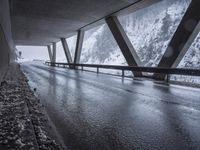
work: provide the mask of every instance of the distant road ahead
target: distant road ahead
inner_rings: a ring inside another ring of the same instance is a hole
[[[132,150],[137,149],[148,150],[152,149],[165,150],[183,150],[200,149],[200,89],[187,88],[176,86],[167,86],[154,83],[150,81],[140,81],[129,79],[122,80],[121,78],[112,76],[79,71],[60,68],[53,68],[36,62],[22,64],[22,69],[27,76],[30,84],[33,88],[37,87],[37,94],[46,108],[48,114],[68,148],[72,150]]]

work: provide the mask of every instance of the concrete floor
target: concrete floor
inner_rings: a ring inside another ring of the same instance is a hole
[[[123,79],[107,75],[97,74],[89,72],[84,72],[59,68],[52,68],[39,63],[27,63],[22,65],[22,69],[29,78],[29,82],[32,88],[37,88],[37,94],[46,108],[48,114],[68,148],[72,150],[124,150],[144,149],[173,150],[187,150],[200,149],[200,89],[191,88],[176,86],[168,86],[154,83],[150,81],[140,81],[129,79]]]

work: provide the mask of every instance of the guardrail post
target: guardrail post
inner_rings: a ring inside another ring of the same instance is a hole
[[[122,76],[124,79],[124,69],[122,69]]]
[[[52,65],[55,65],[56,59],[56,43],[54,41],[53,46],[53,50],[52,61],[54,64]]]
[[[166,77],[166,82],[169,83],[170,79],[170,74],[167,74]]]
[[[97,75],[99,72],[99,67],[97,67]]]
[[[83,66],[81,66],[81,70],[83,71]]]

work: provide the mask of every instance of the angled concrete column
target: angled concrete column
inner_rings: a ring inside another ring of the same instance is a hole
[[[47,46],[49,55],[50,61],[51,63],[52,61],[52,53],[51,46],[49,45]]]
[[[200,25],[198,25],[200,18],[199,7],[200,9],[200,1],[198,0],[192,0],[192,1],[185,14],[172,39],[169,44],[169,45],[162,58],[159,64],[158,63],[158,67],[162,67],[171,68],[173,65],[176,66],[184,56],[188,49],[188,44],[191,44],[191,40],[195,38],[194,36],[198,34],[197,32],[199,27],[198,26]],[[167,75],[161,74],[154,74],[154,76],[153,76],[155,79],[164,80],[166,76]]]
[[[56,43],[53,43],[53,49],[52,62],[56,62]]]
[[[73,63],[72,59],[68,45],[65,38],[61,38],[61,43],[62,41],[63,48],[66,58],[68,62],[69,63]],[[69,65],[70,70],[71,69],[73,69],[75,68],[71,65]]]
[[[68,63],[72,63],[72,59],[69,49],[68,45],[65,38],[61,38],[61,40],[65,54],[66,58],[68,62]]]
[[[190,36],[188,40],[185,44],[183,48],[175,61],[172,66],[172,68],[176,68],[179,64],[183,58],[190,47],[199,33],[200,33],[200,20],[198,24]]]
[[[118,17],[110,17],[106,19],[107,24],[111,31],[123,54],[129,66],[142,66],[141,62],[135,50],[132,45],[132,44],[128,38],[123,28],[117,18]],[[135,72],[133,71],[134,76],[142,76],[142,73],[140,72]]]
[[[77,35],[77,39],[75,53],[74,63],[77,64],[81,63],[80,62],[80,59],[83,42],[84,36],[84,30],[79,30]]]

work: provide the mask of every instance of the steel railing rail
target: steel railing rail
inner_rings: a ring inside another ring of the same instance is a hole
[[[83,69],[83,67],[96,68],[98,73],[100,68],[107,69],[121,70],[122,72],[122,76],[124,76],[124,71],[131,71],[151,73],[157,73],[169,75],[173,74],[180,75],[196,76],[200,76],[200,70],[198,69],[194,69],[176,68],[165,68],[147,67],[138,67],[128,66],[110,65],[106,65],[88,64],[76,64],[68,63],[50,62],[46,61],[45,64],[53,66],[59,66],[57,67],[63,66],[61,67],[66,67],[68,66],[72,68],[81,67],[82,71]]]

